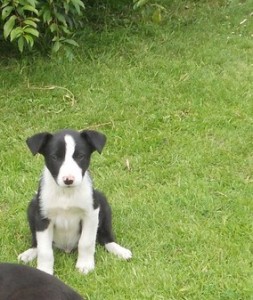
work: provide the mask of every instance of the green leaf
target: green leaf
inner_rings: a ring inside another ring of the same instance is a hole
[[[28,45],[29,44],[32,48],[34,44],[34,37],[33,36],[28,34],[24,34],[24,37]]]
[[[0,8],[2,9],[10,4],[11,1],[7,1],[7,2],[2,4]]]
[[[79,47],[79,44],[75,41],[72,39],[65,39],[64,42],[65,43],[78,47]]]
[[[26,19],[31,20],[38,23],[38,22],[42,21],[38,18],[34,17],[30,17]]]
[[[27,4],[27,0],[14,0],[14,2],[18,2],[18,6],[19,5],[23,6]]]
[[[24,32],[27,33],[28,33],[34,36],[38,37],[39,35],[39,31],[36,29],[29,27],[25,28],[24,27]]]
[[[11,6],[6,6],[6,7],[2,9],[2,20],[5,20],[10,14],[13,10],[14,8]]]
[[[52,48],[52,52],[56,53],[56,51],[57,53],[62,45],[59,41],[56,41],[53,46]]]
[[[22,18],[25,18],[25,13],[23,9],[23,6],[20,6],[16,8],[17,15],[22,16]]]
[[[26,0],[31,6],[36,7],[36,0]]]
[[[69,34],[71,33],[69,29],[65,26],[60,26],[60,28],[64,33]]]
[[[17,27],[11,31],[10,36],[10,41],[12,41],[18,38],[22,35],[23,31],[24,30],[20,27]]]
[[[66,26],[67,26],[65,16],[63,14],[57,13],[55,15],[58,21],[60,21],[62,23]]]
[[[137,0],[139,1],[135,1],[134,8],[135,9],[137,9],[145,5],[149,0]]]
[[[70,1],[74,6],[77,5],[83,8],[85,8],[85,7],[84,3],[80,0],[70,0]]]
[[[66,57],[69,61],[72,61],[74,59],[74,55],[72,49],[69,47],[65,46],[64,49]]]
[[[84,1],[79,0],[75,0],[79,3],[77,4],[83,8],[85,8],[85,6],[83,2]]]
[[[26,19],[25,21],[24,19],[24,24],[29,25],[35,28],[37,28],[37,24],[33,21],[30,19]]]
[[[69,3],[64,2],[63,4],[65,12],[65,14],[68,14],[69,10]]]
[[[18,40],[18,48],[21,53],[23,52],[24,46],[24,38],[25,37],[21,36],[20,37]]]
[[[56,23],[52,23],[49,27],[51,32],[55,32],[58,31],[58,27]]]
[[[43,20],[45,22],[49,24],[52,20],[52,15],[50,10],[46,8],[45,8],[42,14]]]
[[[37,16],[38,14],[38,10],[34,7],[30,5],[25,5],[24,7],[23,5],[23,10],[28,10],[26,11],[34,12]]]
[[[4,34],[4,38],[7,39],[7,38],[10,34],[10,33],[12,30],[15,24],[15,20],[18,18],[14,15],[13,16],[12,15],[4,25],[3,30]]]
[[[71,0],[72,5],[73,4],[78,15],[81,15],[81,9],[79,8],[85,8],[84,3],[80,0]]]

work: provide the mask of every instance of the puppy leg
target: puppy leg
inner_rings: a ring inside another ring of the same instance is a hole
[[[105,196],[101,193],[95,190],[94,194],[95,198],[100,204],[99,225],[97,236],[97,239],[100,244],[105,246],[105,247],[108,252],[112,253],[120,258],[127,260],[131,258],[132,258],[132,252],[116,243],[115,240],[112,228],[112,218],[111,209],[107,201]]]
[[[28,219],[31,232],[32,236],[32,247],[18,255],[18,260],[23,262],[24,263],[28,263],[34,260],[37,256],[37,248],[36,231],[35,227],[37,208],[37,204],[36,199],[37,195],[36,195],[29,204],[27,212]]]
[[[78,259],[76,264],[76,268],[82,273],[86,274],[94,269],[95,265],[94,259],[96,239],[97,230],[98,226],[98,223],[99,207],[91,212],[87,215],[85,217],[82,221],[82,231],[80,239],[78,245]]]
[[[105,247],[107,251],[117,256],[122,259],[127,260],[131,259],[132,257],[132,253],[129,249],[125,248],[114,242],[109,243],[105,244]]]
[[[49,224],[48,228],[42,231],[38,231],[36,232],[37,244],[37,268],[47,273],[52,275],[53,274],[53,270],[54,260],[52,244],[53,240],[53,225]]]
[[[98,242],[103,245],[104,245],[107,251],[119,257],[119,258],[127,260],[132,258],[132,252],[126,248],[123,247],[116,243],[115,240],[112,230],[111,220],[111,216],[107,215],[104,219],[104,221],[100,228],[98,230]]]

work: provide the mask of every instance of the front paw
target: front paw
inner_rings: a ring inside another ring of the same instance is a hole
[[[22,253],[18,256],[18,260],[24,262],[22,263],[27,263],[33,261],[37,256],[37,248],[31,248],[27,250]]]
[[[37,266],[37,269],[51,275],[53,275],[53,268],[52,268],[45,266]]]
[[[88,274],[90,271],[94,270],[95,266],[95,264],[94,259],[87,259],[85,260],[78,260],[76,264],[76,267],[79,271],[80,272],[84,274]]]

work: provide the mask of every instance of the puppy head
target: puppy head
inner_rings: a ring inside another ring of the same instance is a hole
[[[33,155],[39,153],[44,156],[46,166],[57,184],[62,187],[74,187],[80,185],[84,175],[89,166],[91,154],[95,151],[101,153],[106,142],[106,138],[104,134],[91,130],[85,130],[80,132],[69,130],[63,130],[53,134],[46,132],[39,133],[27,139],[27,144]]]

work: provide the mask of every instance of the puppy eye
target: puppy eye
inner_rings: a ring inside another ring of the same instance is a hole
[[[51,159],[54,160],[58,160],[58,156],[53,154],[54,155],[50,155]]]
[[[85,155],[83,154],[79,154],[79,156],[78,154],[76,158],[80,160],[81,160],[85,159]]]

